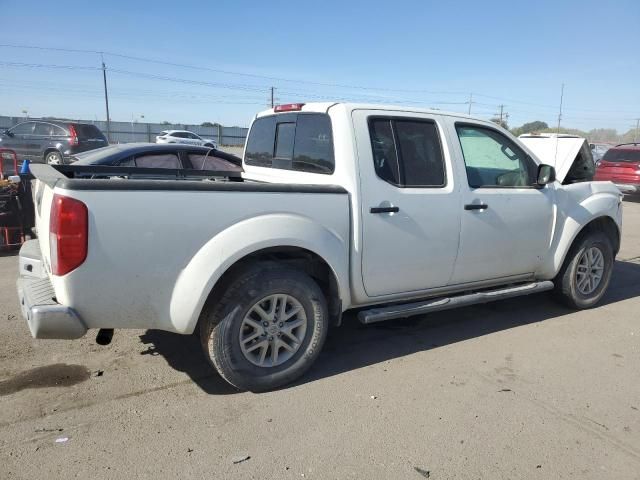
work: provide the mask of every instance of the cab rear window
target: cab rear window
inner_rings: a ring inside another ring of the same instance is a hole
[[[327,114],[313,113],[286,113],[258,118],[253,124],[247,142],[245,161],[247,165],[324,174],[333,174],[335,167],[333,144],[330,119]]]

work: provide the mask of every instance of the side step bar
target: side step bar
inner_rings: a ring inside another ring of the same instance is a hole
[[[407,317],[471,305],[485,303],[549,290],[554,287],[553,281],[540,281],[526,284],[450,297],[432,299],[430,300],[370,309],[361,312],[357,315],[361,323],[367,324]]]

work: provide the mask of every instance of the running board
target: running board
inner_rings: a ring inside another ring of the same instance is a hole
[[[444,298],[438,298],[430,300],[370,309],[361,312],[357,315],[361,323],[367,324],[407,317],[471,305],[485,303],[550,290],[555,286],[552,281],[542,281],[504,288],[479,292]]]

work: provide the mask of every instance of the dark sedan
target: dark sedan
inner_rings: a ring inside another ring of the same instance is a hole
[[[155,168],[185,169],[242,172],[241,159],[231,154],[213,148],[178,144],[159,144],[133,143],[131,144],[117,144],[75,155],[69,159],[71,163],[79,165],[92,165]]]

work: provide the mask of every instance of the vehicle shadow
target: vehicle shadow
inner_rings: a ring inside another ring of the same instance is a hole
[[[354,313],[346,314],[342,327],[332,330],[318,359],[309,372],[293,385],[300,385],[392,359],[521,326],[551,319],[571,313],[571,310],[556,303],[549,294],[544,293],[501,301],[366,326],[359,323]],[[140,337],[143,343],[151,345],[145,353],[162,355],[171,367],[187,374],[204,391],[211,394],[228,394],[238,392],[213,371],[202,353],[199,339],[194,336],[185,336],[159,331],[149,330]],[[637,264],[633,261],[616,261],[611,285],[601,305],[613,304],[640,295],[640,257]]]

